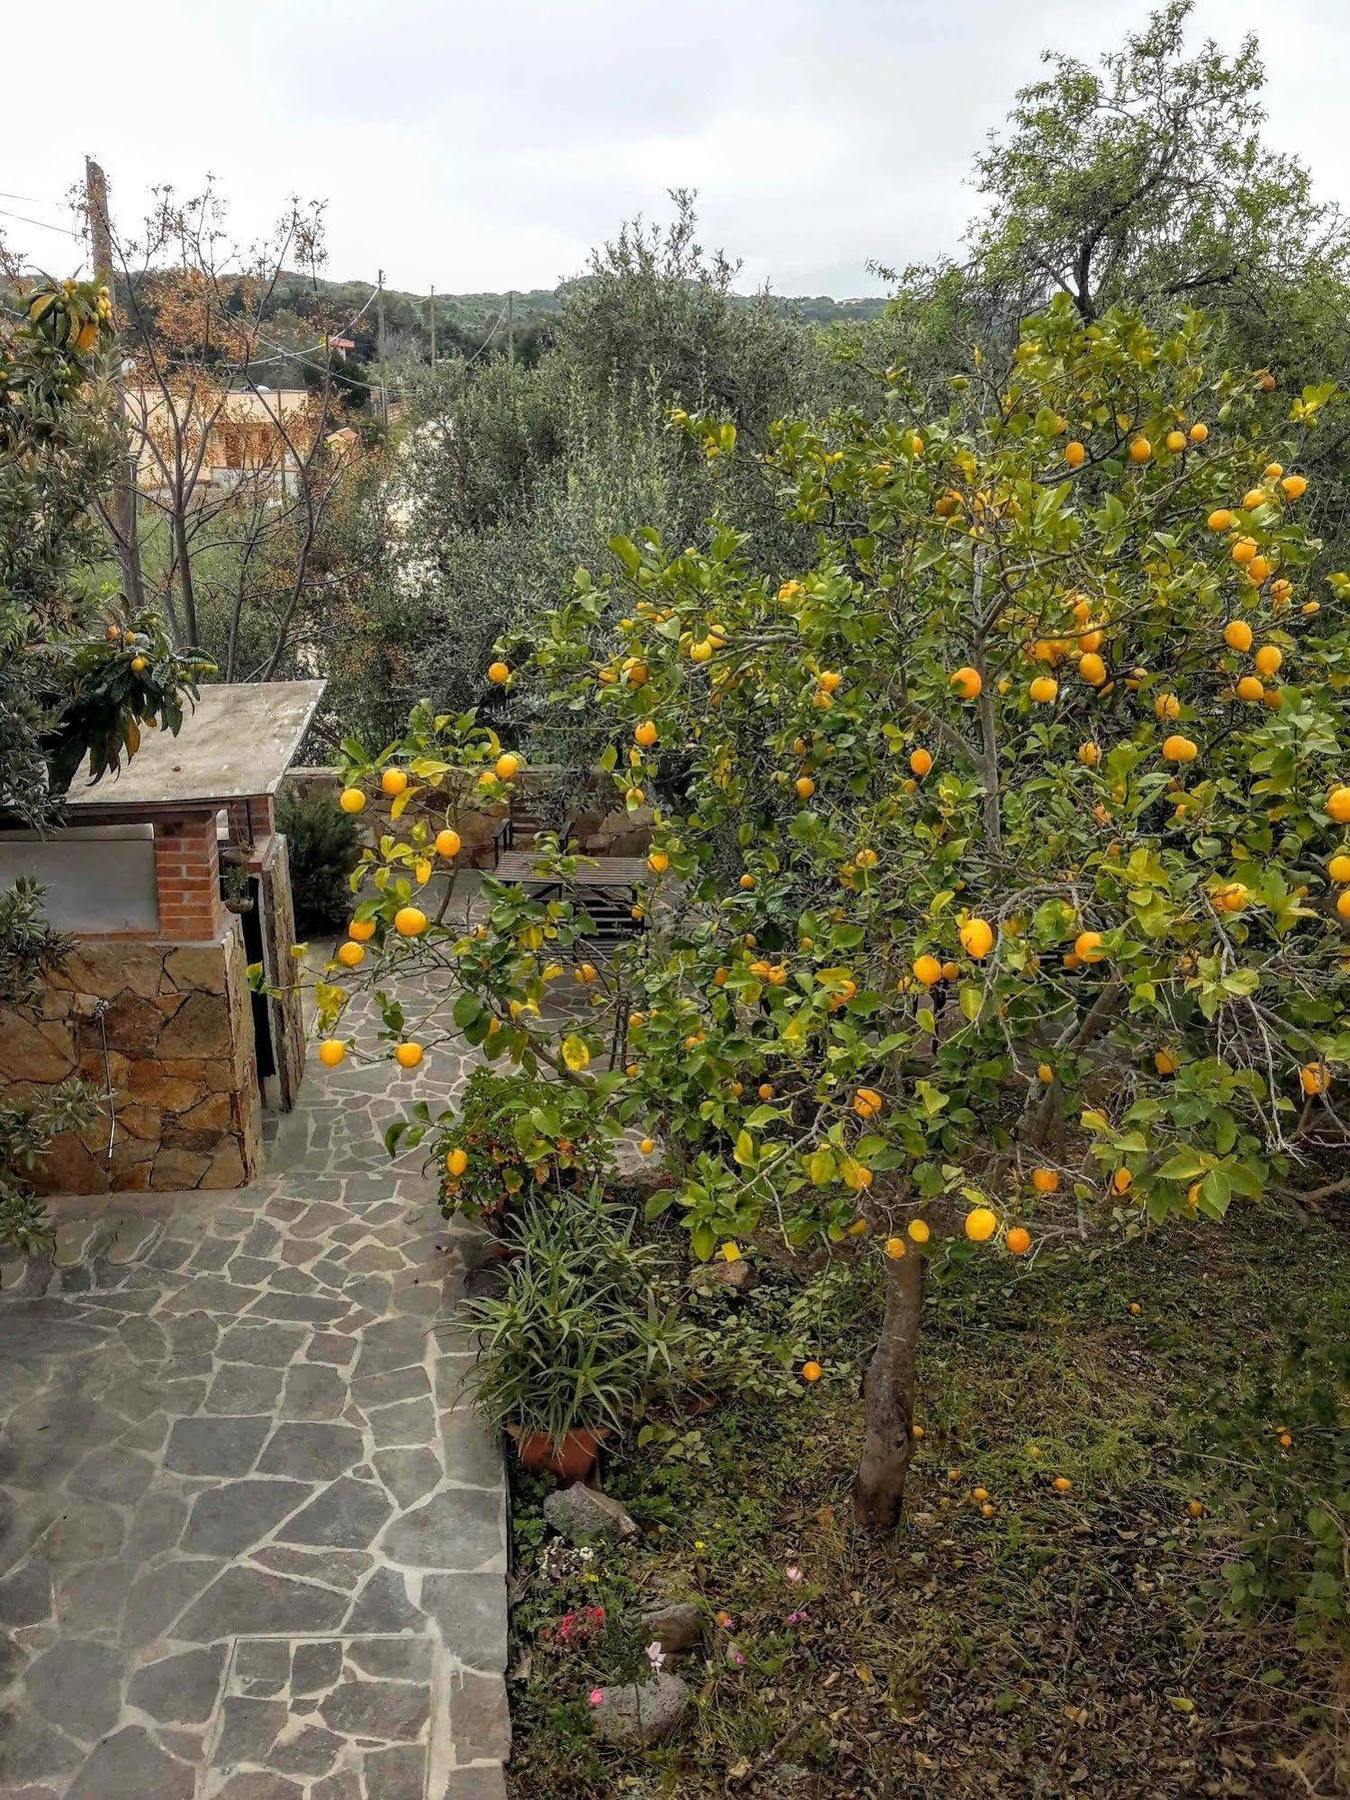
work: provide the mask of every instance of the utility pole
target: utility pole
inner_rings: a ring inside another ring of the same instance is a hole
[[[435,289],[433,284],[430,290],[430,329],[431,351],[431,365],[434,370],[437,358],[436,307]]]
[[[508,352],[508,367],[514,369],[514,291],[508,291],[507,306]]]
[[[137,458],[129,443],[124,457],[119,459],[114,469],[111,514],[127,600],[138,613],[145,605],[138,544],[136,490]],[[114,331],[120,336],[117,308],[106,174],[95,160],[86,156],[86,200],[95,280],[106,286],[114,308],[113,319]],[[123,373],[119,360],[116,387],[119,420],[125,420]]]
[[[377,337],[380,386],[381,417],[383,425],[387,428],[388,420],[388,410],[386,376],[386,346],[384,300],[384,271],[380,269],[377,276]]]

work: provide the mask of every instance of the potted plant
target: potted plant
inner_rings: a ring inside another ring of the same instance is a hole
[[[592,1190],[566,1199],[535,1201],[511,1226],[519,1253],[507,1266],[501,1296],[467,1301],[464,1308],[479,1335],[474,1403],[482,1415],[511,1436],[524,1467],[549,1470],[563,1480],[583,1479],[592,1471],[600,1446],[609,1436],[622,1434],[653,1392],[675,1379],[689,1328],[679,1316],[664,1255],[658,1246],[633,1242],[634,1214]]]

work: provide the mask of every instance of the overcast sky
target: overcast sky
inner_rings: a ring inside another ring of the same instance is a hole
[[[64,0],[55,14],[32,0],[9,0],[4,31],[5,92],[0,108],[0,212],[69,224],[61,201],[88,151],[105,162],[119,228],[133,223],[148,184],[165,179],[190,192],[209,169],[232,200],[232,224],[245,237],[263,228],[288,193],[328,199],[329,275],[368,279],[383,265],[390,286],[424,292],[546,287],[582,269],[588,249],[635,212],[664,217],[670,186],[698,187],[703,239],[745,259],[741,286],[846,296],[882,291],[866,261],[898,265],[955,249],[974,197],[965,184],[973,154],[1048,46],[1090,57],[1147,17],[1149,0],[686,0],[136,0],[116,13],[102,0]],[[1325,198],[1350,199],[1350,135],[1344,130],[1344,74],[1350,63],[1350,0],[1199,0],[1194,39],[1210,33],[1231,51],[1248,28],[1259,31],[1268,67],[1269,142],[1309,161]],[[6,241],[58,274],[79,259],[79,247],[53,232],[0,215]]]

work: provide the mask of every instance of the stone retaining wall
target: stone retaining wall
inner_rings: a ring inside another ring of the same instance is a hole
[[[177,947],[138,940],[82,941],[47,983],[36,1008],[0,1008],[0,1086],[7,1099],[21,1101],[36,1089],[79,1076],[110,1096],[114,1120],[110,1155],[108,1112],[88,1132],[57,1137],[31,1179],[41,1193],[237,1187],[257,1175],[261,1162],[260,1107],[245,953],[233,921],[222,941]]]

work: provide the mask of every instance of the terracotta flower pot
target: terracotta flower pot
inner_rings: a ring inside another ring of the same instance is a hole
[[[593,1470],[600,1447],[608,1433],[583,1429],[568,1432],[558,1441],[543,1432],[529,1432],[511,1424],[507,1429],[523,1467],[533,1472],[548,1471],[563,1481],[585,1480]]]

